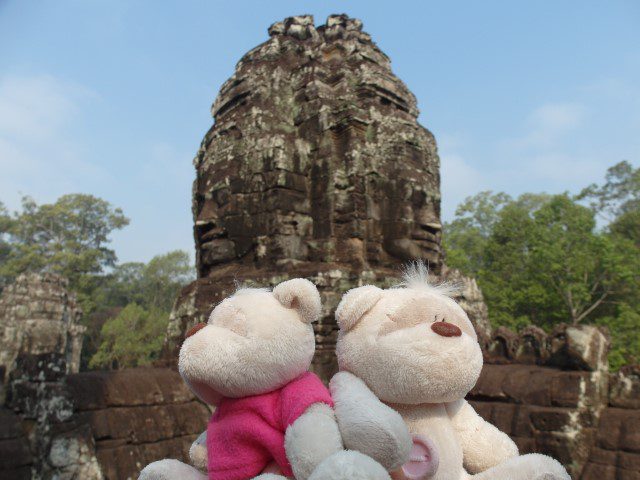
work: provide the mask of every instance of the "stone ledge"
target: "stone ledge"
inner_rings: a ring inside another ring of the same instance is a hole
[[[96,410],[112,407],[155,405],[186,402],[194,400],[194,396],[177,372],[169,369],[159,368],[137,368],[111,372],[88,372],[71,375],[66,378],[66,384],[74,401],[75,408],[79,411]]]

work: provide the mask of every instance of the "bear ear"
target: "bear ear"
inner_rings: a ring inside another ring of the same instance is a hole
[[[378,301],[381,297],[383,291],[378,287],[371,285],[364,286],[349,290],[343,297],[335,312],[337,323],[340,329],[345,332],[351,330],[358,322]]]
[[[315,285],[308,280],[300,278],[296,278],[278,284],[273,290],[273,294],[278,301],[288,308],[296,309],[305,323],[311,323],[317,320],[321,312],[321,302],[320,295]]]

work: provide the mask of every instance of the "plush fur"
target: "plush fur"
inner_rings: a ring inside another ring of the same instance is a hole
[[[320,464],[314,472],[309,478],[309,480],[389,480],[390,478],[385,469],[378,463],[369,457],[354,451],[342,451],[328,458]]]
[[[351,450],[359,451],[375,459],[389,471],[395,470],[404,464],[409,457],[412,445],[412,440],[408,430],[402,418],[397,412],[381,402],[369,389],[362,380],[347,372],[339,372],[331,379],[330,389],[335,405],[334,407],[345,447]]]
[[[146,466],[139,475],[138,480],[207,480],[207,475],[193,467],[174,459],[166,459],[154,462]]]
[[[309,368],[315,349],[315,340],[311,324],[321,314],[320,294],[312,283],[303,279],[293,279],[280,284],[272,290],[244,288],[220,303],[212,312],[208,323],[193,330],[183,344],[179,358],[179,370],[184,380],[203,401],[219,407],[220,416],[229,407],[233,413],[229,426],[232,432],[238,433],[241,412],[257,415],[266,422],[292,412],[296,412],[284,434],[284,452],[297,480],[335,480],[341,478],[365,478],[390,480],[384,469],[372,459],[354,453],[356,461],[347,470],[358,474],[354,477],[334,476],[334,472],[343,470],[345,460],[341,436],[332,408],[326,402],[330,402],[329,394],[316,378],[317,387],[311,388],[310,384],[300,387],[301,379],[309,378],[311,374],[303,375]],[[198,470],[207,470],[208,464],[207,435],[203,433],[190,448],[191,460],[197,469],[174,460],[165,460],[151,464],[142,471],[140,478],[146,480],[207,480],[207,475]],[[266,480],[285,479],[276,462],[267,465],[256,479]],[[215,431],[224,432],[223,416],[212,419]],[[267,437],[273,441],[274,430],[270,422],[260,438]],[[279,404],[276,411],[247,410],[254,407],[267,409]],[[282,404],[265,401],[277,395]],[[217,475],[228,475],[230,471],[211,470]],[[255,430],[257,423],[240,427]],[[216,437],[224,444],[228,439]]]
[[[311,362],[315,349],[315,339],[309,319],[315,319],[320,311],[318,291],[312,283],[303,279],[294,279],[277,286],[275,290],[280,292],[285,304],[273,293],[263,289],[241,289],[218,305],[213,311],[206,326],[184,341],[179,358],[179,370],[184,380],[201,399],[209,404],[216,405],[221,397],[237,398],[269,392],[283,386],[307,370]]]
[[[293,469],[296,479],[309,478],[315,469],[324,459],[341,450],[343,444],[340,431],[336,422],[333,409],[325,404],[317,404],[312,406],[292,425],[287,430],[285,437],[285,449]]]
[[[205,430],[196,440],[195,440],[190,448],[189,452],[189,456],[191,464],[198,469],[204,472],[208,471],[207,470],[207,456],[208,458],[206,443],[207,434]]]
[[[518,449],[509,437],[482,419],[463,398],[477,381],[482,367],[482,355],[473,326],[460,306],[449,297],[454,292],[449,285],[435,286],[428,283],[426,268],[418,264],[410,268],[404,282],[399,287],[384,290],[370,286],[353,289],[344,296],[337,310],[336,317],[340,330],[337,346],[339,368],[360,378],[376,397],[399,412],[412,434],[428,436],[438,454],[439,466],[432,478],[436,480],[461,480],[471,478],[499,480],[569,480],[568,474],[557,461],[542,455],[518,456]],[[345,397],[336,411],[343,433],[347,425],[357,433],[358,429],[366,432],[367,426],[361,426],[348,415],[340,414],[357,408],[358,401]]]

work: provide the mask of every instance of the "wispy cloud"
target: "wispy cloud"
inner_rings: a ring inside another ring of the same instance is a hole
[[[452,220],[456,208],[464,199],[488,187],[491,183],[484,173],[477,168],[460,152],[464,150],[465,142],[460,136],[445,133],[440,135],[439,147],[441,167],[442,216],[444,221]]]
[[[523,114],[521,123],[514,128],[521,133],[508,138],[497,135],[486,142],[472,145],[460,140],[464,135],[443,134],[444,142],[440,142],[442,181],[442,211],[445,221],[452,219],[456,207],[464,198],[484,190],[503,191],[515,196],[525,192],[549,192],[578,191],[583,187],[601,178],[612,161],[610,156],[603,154],[601,147],[590,134],[596,124],[597,116],[590,114],[595,105],[578,102],[547,102]],[[608,83],[591,87],[616,92],[615,86]]]
[[[577,103],[546,103],[534,109],[524,120],[525,133],[520,137],[506,140],[503,144],[507,147],[519,149],[541,149],[553,147],[567,134],[579,128],[583,124],[588,110],[584,105]]]
[[[25,194],[33,195],[40,200],[51,200],[64,193],[81,190],[86,180],[97,175],[105,178],[105,169],[96,166],[88,159],[84,147],[71,132],[82,120],[84,106],[97,96],[89,88],[48,75],[37,75],[25,76],[7,75],[0,78],[0,172],[0,184],[1,200],[13,208],[17,207],[20,197]]]

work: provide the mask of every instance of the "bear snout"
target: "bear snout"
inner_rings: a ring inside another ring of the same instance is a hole
[[[446,337],[458,337],[462,335],[461,329],[455,325],[444,321],[435,322],[431,325],[431,329],[437,334]]]
[[[192,336],[202,329],[206,326],[207,326],[207,323],[202,322],[195,325],[191,328],[189,329],[185,335],[185,339],[186,339]]]

